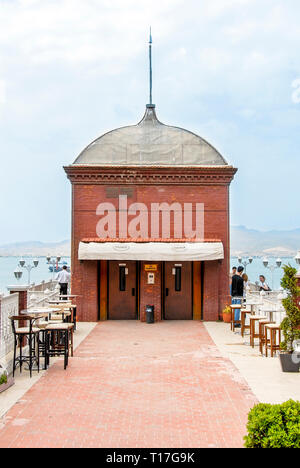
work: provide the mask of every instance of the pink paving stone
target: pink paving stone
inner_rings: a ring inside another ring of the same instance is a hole
[[[57,362],[0,421],[0,447],[59,447],[160,448],[243,447],[248,412],[257,402],[245,381],[231,362],[221,356],[202,323],[198,322],[165,322],[149,325],[138,322],[105,322],[98,324],[77,350],[70,362],[67,371],[63,370],[62,361]]]

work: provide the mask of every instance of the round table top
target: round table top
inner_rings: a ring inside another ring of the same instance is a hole
[[[283,310],[274,310],[268,309],[270,310],[266,309],[267,310],[263,309],[262,308],[262,312],[267,313],[282,313],[284,312],[284,308]]]
[[[268,318],[264,316],[253,315],[249,317],[251,321],[252,320],[265,320]]]
[[[60,301],[62,300],[53,301],[55,300],[46,301],[48,302],[48,304],[58,305],[62,304],[61,305],[71,304],[71,302],[69,301]]]
[[[21,314],[24,315],[32,315],[49,314],[59,312],[60,312],[60,309],[56,308],[42,307],[44,308],[36,308],[28,309],[21,311]]]
[[[80,296],[77,295],[60,295],[60,297],[71,298],[75,298]]]

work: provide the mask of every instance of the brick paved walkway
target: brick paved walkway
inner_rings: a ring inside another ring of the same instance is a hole
[[[49,370],[6,415],[0,422],[0,447],[104,447],[108,448],[135,447],[175,448],[188,447],[242,447],[248,410],[257,402],[246,383],[229,360],[222,358],[203,325],[198,322],[165,322],[149,326],[138,322],[106,322],[98,325],[80,346],[71,360],[67,371],[63,371],[62,361],[55,363]]]

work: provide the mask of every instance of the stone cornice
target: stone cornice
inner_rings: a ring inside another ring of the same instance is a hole
[[[67,166],[63,168],[72,184],[85,185],[229,185],[233,179],[238,169],[231,166],[198,167],[160,167],[138,166],[109,166]]]

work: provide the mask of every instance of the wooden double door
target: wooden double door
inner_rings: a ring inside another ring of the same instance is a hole
[[[140,280],[140,274],[145,274],[140,267],[140,262],[132,261],[121,262],[117,261],[110,261],[108,268],[108,318],[111,320],[134,320],[138,319],[139,302],[139,297],[143,295],[143,291],[139,291]],[[157,275],[156,281],[160,281],[161,290],[163,318],[166,320],[193,320],[193,293],[192,289],[193,277],[193,273],[192,262],[172,263],[174,262],[166,262],[161,264],[161,275]]]
[[[192,262],[175,263],[169,262],[165,262],[164,267],[164,320],[192,320],[193,316],[192,305]]]
[[[137,301],[138,293],[138,263],[135,261],[125,261],[127,262],[110,261],[108,268],[108,285],[109,295],[108,300],[109,304],[108,313],[108,318],[111,320],[136,320],[138,317],[138,305]]]

